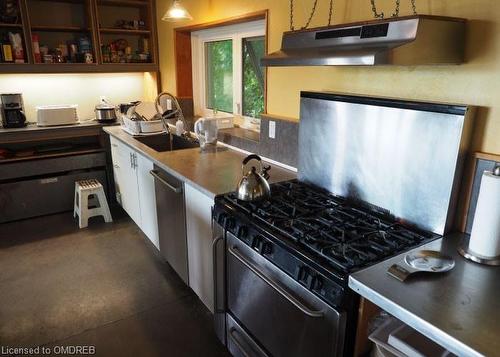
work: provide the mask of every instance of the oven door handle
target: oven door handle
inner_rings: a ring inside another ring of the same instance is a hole
[[[246,351],[244,347],[241,343],[240,340],[239,342],[236,336],[237,330],[233,328],[231,328],[228,335],[233,342],[238,348],[244,357],[250,357],[250,356]]]
[[[310,317],[316,318],[320,318],[324,317],[324,313],[321,311],[314,311],[305,306],[296,298],[283,288],[276,282],[270,278],[264,275],[256,266],[251,263],[238,251],[237,247],[228,247],[229,253],[233,255],[237,259],[244,265],[276,291],[297,308],[305,314]]]
[[[218,242],[222,240],[224,237],[224,232],[223,234],[215,238],[212,242],[212,247],[213,269],[213,275],[214,297],[214,313],[225,313],[225,312],[224,308],[219,308],[218,305],[218,283],[217,279],[218,275],[217,258],[217,246]],[[225,305],[225,303],[223,300],[223,305]]]

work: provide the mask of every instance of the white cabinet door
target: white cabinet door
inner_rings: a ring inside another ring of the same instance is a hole
[[[124,144],[119,142],[116,150],[118,158],[118,167],[115,172],[116,190],[120,197],[121,204],[123,208],[139,227],[141,226],[141,219],[139,199],[139,194],[136,171],[133,156],[136,152]]]
[[[140,228],[154,245],[159,249],[159,243],[158,226],[156,208],[156,204],[154,180],[149,171],[153,170],[154,163],[147,158],[137,153],[136,152],[137,172],[137,177],[139,192],[139,198],[141,217],[141,223]]]
[[[213,277],[212,239],[211,218],[211,209],[213,205],[213,199],[186,183],[185,188],[186,212],[186,226],[188,250],[189,285],[211,312],[213,312],[214,307],[213,294],[214,296]]]
[[[116,139],[114,137],[110,136],[111,151],[112,159],[113,170],[115,186],[116,198],[117,202],[121,205],[121,194],[119,190],[120,184],[121,174],[119,162],[119,148],[120,142]]]

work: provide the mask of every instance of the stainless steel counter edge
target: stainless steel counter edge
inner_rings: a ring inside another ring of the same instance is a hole
[[[405,295],[408,301],[416,297],[408,294],[411,289],[421,288],[421,285],[416,286],[406,283],[400,283],[400,290],[391,286],[387,286],[387,282],[397,281],[386,273],[388,266],[402,260],[407,252],[349,275],[349,287],[357,293],[389,313],[458,356],[485,356],[465,343],[436,326],[430,321],[402,306],[401,301],[405,301]],[[454,256],[457,265],[476,264],[465,260],[456,253],[457,242],[464,238],[466,234],[452,234],[411,250],[432,249],[438,250],[439,246],[450,246],[449,242],[445,245],[442,240],[452,240],[454,252],[444,251],[443,253]],[[435,276],[416,278],[413,282],[418,284],[435,284],[436,289],[447,290],[447,281],[444,274],[442,279]],[[453,304],[453,301],[445,299],[435,302],[439,304]],[[380,287],[385,284],[387,290],[392,289],[390,293],[382,294]],[[468,331],[471,336],[481,332],[477,331]],[[457,314],[462,306],[456,305]],[[483,306],[484,310],[490,308],[495,309],[495,307]],[[438,319],[442,316],[431,316]],[[453,270],[445,274],[453,274]],[[399,303],[394,300],[401,299]],[[426,303],[422,301],[422,306]],[[392,300],[390,294],[393,294]]]
[[[357,293],[381,308],[408,325],[434,341],[458,356],[475,356],[482,357],[483,355],[429,323],[418,316],[405,309],[368,287],[351,276],[349,278],[349,287]]]
[[[191,179],[180,173],[155,157],[155,154],[160,154],[142,143],[136,140],[131,136],[123,131],[120,127],[114,126],[116,127],[107,127],[103,128],[104,131],[129,147],[137,151],[151,160],[159,167],[180,180],[186,182],[213,199],[214,199],[216,195],[233,191],[236,189],[236,185],[230,189],[219,192],[214,192],[208,189],[195,180]],[[275,181],[282,181],[288,179],[296,178],[296,173],[285,169],[279,168],[279,170],[286,173],[282,179],[274,180]],[[246,156],[235,150],[228,149],[228,151],[237,155],[240,162]],[[184,152],[188,151],[201,153],[199,148],[194,148],[192,149],[186,149],[180,150]],[[177,152],[179,151],[165,152],[161,153],[162,156]],[[120,135],[117,134],[116,130],[119,130]],[[240,175],[240,170],[235,174]],[[126,135],[126,141],[124,138],[122,135]],[[284,175],[278,175],[279,177]]]

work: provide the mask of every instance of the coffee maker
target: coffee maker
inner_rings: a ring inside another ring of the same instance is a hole
[[[0,94],[0,112],[2,120],[2,124],[4,128],[18,128],[26,126],[26,118],[24,112],[22,94]]]

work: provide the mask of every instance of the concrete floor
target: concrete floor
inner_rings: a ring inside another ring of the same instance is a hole
[[[53,346],[94,345],[98,356],[227,356],[227,352],[215,337],[211,315],[193,293],[155,252],[134,223],[125,215],[119,212],[114,214],[115,221],[111,224],[105,224],[98,218],[86,229],[79,230],[71,214],[61,214],[0,225],[0,346],[18,347],[23,346]]]

